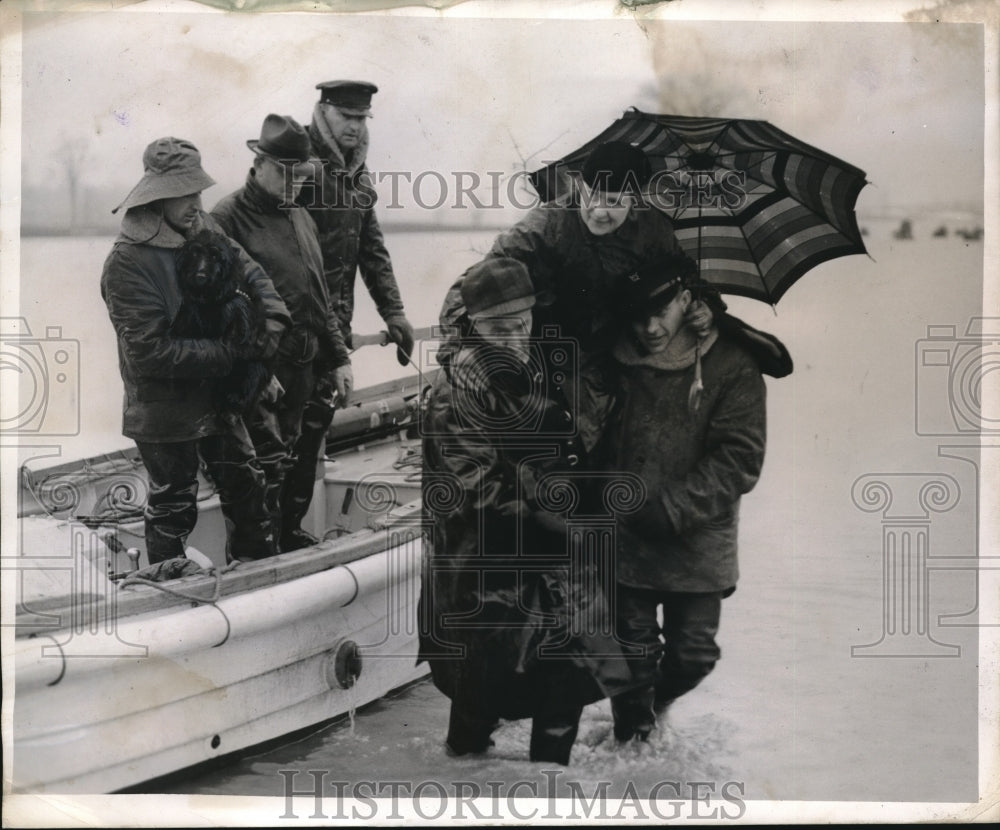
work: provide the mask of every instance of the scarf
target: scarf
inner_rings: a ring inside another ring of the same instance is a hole
[[[704,387],[702,379],[701,358],[714,344],[718,338],[718,330],[713,326],[708,335],[702,339],[695,338],[695,342],[684,349],[672,348],[674,341],[662,352],[651,354],[639,349],[639,344],[627,329],[618,340],[613,349],[613,356],[620,364],[628,366],[643,366],[663,370],[682,370],[695,365],[695,378],[689,391],[688,408],[692,415],[698,411]]]
[[[369,141],[367,123],[363,128],[358,145],[351,153],[350,162],[346,159],[333,134],[324,105],[317,103],[314,108],[312,123],[320,141],[325,159],[331,162],[339,168],[347,172],[352,178],[361,168],[365,164]]]

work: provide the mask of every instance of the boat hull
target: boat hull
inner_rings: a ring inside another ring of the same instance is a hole
[[[327,540],[312,548],[241,565],[221,575],[186,577],[163,584],[122,587],[107,577],[123,567],[122,557],[103,545],[104,531],[49,516],[24,516],[22,561],[40,566],[23,572],[14,655],[16,706],[14,721],[13,791],[24,793],[95,793],[116,791],[287,735],[346,713],[426,674],[426,664],[417,665],[417,618],[422,540],[418,477],[395,470],[404,449],[398,444],[352,451],[323,466],[310,523]],[[216,497],[200,503],[198,535],[214,562],[220,557],[223,527]],[[66,570],[46,570],[61,550]]]

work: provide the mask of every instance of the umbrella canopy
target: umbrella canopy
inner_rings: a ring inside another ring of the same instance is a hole
[[[866,253],[854,211],[857,198],[866,181],[865,172],[799,140],[764,121],[648,114],[633,108],[591,141],[569,155],[529,175],[543,201],[551,201],[572,187],[568,173],[579,173],[592,148],[609,141],[625,141],[646,151],[654,173],[648,189],[648,202],[671,217],[681,247],[699,263],[701,276],[721,291],[776,303],[796,280],[815,265],[840,256]]]

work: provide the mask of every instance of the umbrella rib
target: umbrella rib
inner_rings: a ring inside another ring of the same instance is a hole
[[[759,177],[751,175],[747,169],[740,169],[733,167],[727,169],[744,173],[748,179],[772,190],[776,190],[774,183],[766,181]],[[761,160],[761,164],[770,159],[777,159],[778,155],[780,151],[776,150],[769,153],[761,151],[763,155]],[[721,158],[725,156],[737,156],[738,152],[730,152],[732,153],[721,154],[716,158]]]

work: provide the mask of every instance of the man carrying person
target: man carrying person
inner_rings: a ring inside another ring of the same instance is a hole
[[[277,553],[270,519],[265,509],[263,476],[242,420],[227,424],[215,407],[213,379],[227,375],[237,354],[223,340],[173,337],[169,329],[182,303],[175,253],[200,228],[218,229],[201,211],[201,191],[215,183],[202,169],[199,151],[189,141],[167,136],[148,144],[143,156],[145,175],[114,212],[124,208],[121,231],[104,265],[100,286],[117,338],[120,369],[124,385],[123,433],[135,441],[149,478],[149,493],[145,513],[145,539],[150,565],[184,556],[186,539],[196,525],[199,458],[204,461],[219,492],[227,529],[227,558],[260,559]],[[280,332],[292,321],[266,273],[239,250],[248,282],[264,307],[268,332],[259,339],[254,357],[266,358],[274,354]]]
[[[391,261],[375,211],[376,196],[366,164],[368,145],[367,119],[371,116],[371,99],[378,87],[367,82],[342,80],[320,83],[321,100],[316,104],[308,131],[311,150],[318,167],[315,178],[304,186],[298,199],[314,219],[318,229],[327,286],[346,343],[350,347],[355,298],[355,281],[358,270],[386,326],[390,341],[397,345],[397,356],[402,366],[408,364],[414,345],[413,327],[406,318]],[[308,461],[319,456],[336,407],[328,396],[315,395],[306,403],[302,423],[302,430],[295,449],[297,460],[286,476],[285,519],[290,531],[304,538],[307,534],[299,527],[312,499],[316,465]]]
[[[301,529],[298,496],[285,482],[290,470],[309,468],[310,497],[319,447],[310,456],[299,456],[305,450],[297,444],[307,403],[313,400],[330,400],[335,392],[343,403],[348,399],[353,382],[349,356],[323,273],[323,261],[315,224],[305,209],[295,204],[296,191],[312,174],[309,141],[304,128],[290,117],[271,114],[263,122],[260,139],[246,142],[256,156],[244,187],[219,201],[211,215],[267,272],[291,313],[292,325],[282,338],[273,360],[273,370],[284,391],[276,401],[262,399],[250,420],[249,429],[267,478],[268,506],[274,521],[281,551],[291,551],[315,543],[318,539]]]

